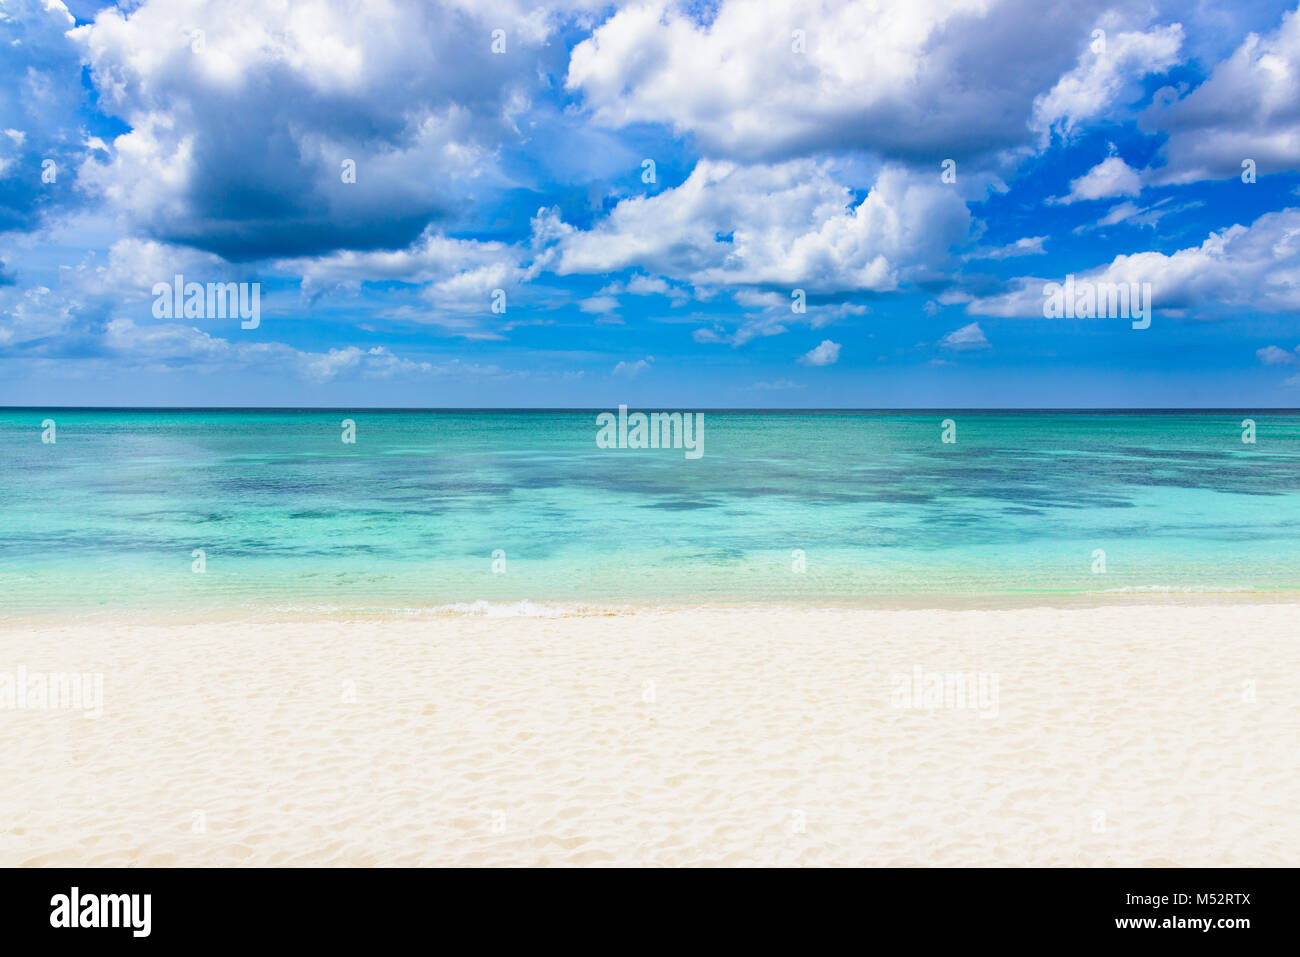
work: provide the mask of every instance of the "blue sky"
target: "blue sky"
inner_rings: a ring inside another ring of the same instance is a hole
[[[1300,14],[1287,5],[1017,0],[796,0],[705,3],[338,2],[178,1],[111,4],[3,0],[0,28],[0,405],[169,405],[799,407],[1300,406]],[[1139,331],[1126,318],[1044,319],[1043,286],[1072,274],[1086,281],[1151,284],[1152,325]],[[187,281],[259,283],[260,323],[246,330],[237,318],[159,318],[153,288],[180,273]]]

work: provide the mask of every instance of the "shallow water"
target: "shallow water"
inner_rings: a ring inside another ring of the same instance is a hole
[[[1295,412],[705,412],[704,456],[690,461],[680,449],[600,449],[596,443],[596,412],[210,411],[8,409],[0,412],[0,615],[126,610],[269,609],[380,611],[487,602],[682,604],[714,603],[885,604],[937,598],[1285,591],[1300,588],[1300,417]],[[1241,420],[1257,421],[1257,443],[1243,444]],[[356,420],[356,444],[341,442],[343,418]],[[945,417],[956,422],[956,443],[940,441]],[[41,422],[56,422],[57,442],[43,444]],[[205,572],[193,572],[195,549],[204,551]],[[493,573],[496,550],[504,551],[504,573]]]

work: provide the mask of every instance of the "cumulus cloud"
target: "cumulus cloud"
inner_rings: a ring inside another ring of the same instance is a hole
[[[194,282],[258,281],[251,268],[235,266],[206,252],[139,239],[122,239],[113,244],[106,257],[91,256],[77,266],[61,269],[59,288],[0,286],[0,357],[24,359],[109,359],[122,369],[219,371],[261,369],[319,382],[345,377],[386,378],[449,374],[456,370],[450,363],[437,365],[396,356],[384,346],[346,347],[320,353],[237,333],[240,319],[201,320],[199,325],[153,319],[153,284],[171,281],[177,273]],[[234,338],[223,338],[225,330],[236,330]],[[259,336],[272,325],[264,321]],[[262,298],[264,320],[267,297]],[[498,370],[480,369],[484,375]]]
[[[669,298],[675,306],[689,300],[690,294],[684,289],[670,283],[663,278],[637,274],[629,278],[626,282],[618,281],[608,284],[597,292],[597,296],[620,296],[624,295],[643,296],[663,296]]]
[[[147,240],[126,238],[117,240],[106,252],[91,255],[75,266],[61,268],[54,288],[41,284],[25,286],[14,283],[0,285],[0,347],[57,354],[78,355],[100,340],[106,320],[123,313],[150,318],[155,283],[172,283],[178,273],[195,282],[227,282],[256,281],[258,277],[250,268],[232,265],[215,256],[183,247],[175,247]]]
[[[503,242],[452,238],[428,229],[410,246],[395,250],[341,250],[317,257],[291,258],[274,261],[275,269],[284,274],[300,276],[303,295],[313,304],[332,295],[356,295],[369,284],[372,290],[381,285],[388,289],[386,304],[377,311],[380,317],[438,327],[449,333],[471,339],[501,339],[509,324],[493,307],[504,293],[506,306],[519,303],[520,291],[537,276],[540,266],[526,262],[529,251]]]
[[[923,178],[899,168],[884,168],[866,198],[854,205],[851,191],[835,180],[830,164],[803,160],[773,165],[741,166],[732,162],[703,160],[682,184],[654,195],[624,199],[590,230],[563,229],[547,218],[545,228],[557,238],[558,259],[554,268],[561,273],[600,273],[637,266],[700,286],[776,285],[819,292],[896,289],[910,271],[941,266],[948,259],[950,246],[968,234],[971,215],[959,195],[933,177]]]
[[[382,378],[423,373],[428,374],[433,368],[428,362],[418,362],[398,357],[383,347],[378,346],[367,349],[350,346],[342,349],[331,349],[326,355],[304,358],[305,373],[308,378],[318,381],[326,381],[342,374],[358,372],[368,377]]]
[[[109,159],[84,163],[80,177],[152,238],[195,246],[233,259],[308,254],[337,249],[399,248],[412,242],[429,223],[454,219],[470,203],[504,184],[495,159],[499,145],[521,141],[516,121],[528,108],[542,75],[561,66],[546,42],[553,28],[549,13],[509,2],[428,4],[414,0],[384,0],[359,16],[351,4],[331,0],[269,5],[258,0],[147,0],[131,10],[105,9],[91,23],[70,31],[90,69],[101,107],[132,127],[112,142]],[[506,29],[509,56],[493,55],[489,37],[494,28]],[[356,181],[345,181],[351,163]]]
[[[356,289],[364,282],[397,282],[434,285],[445,297],[444,306],[462,300],[467,293],[480,296],[479,307],[490,289],[526,280],[530,275],[522,264],[520,251],[502,242],[450,238],[429,229],[408,247],[394,250],[343,250],[317,257],[280,259],[276,263],[277,268],[300,275],[304,292],[311,297],[339,288]]]
[[[799,363],[811,366],[826,366],[834,364],[839,360],[841,345],[827,339],[799,358]]]
[[[1228,59],[1216,65],[1208,79],[1179,100],[1176,90],[1163,90],[1142,118],[1144,126],[1151,131],[1167,131],[1170,135],[1163,149],[1164,165],[1151,173],[1153,183],[1188,183],[1205,179],[1240,176],[1244,159],[1254,159],[1259,175],[1300,169],[1300,11],[1285,12],[1277,29],[1265,35],[1250,34]]]
[[[1300,308],[1300,209],[1292,208],[1263,215],[1248,227],[1237,225],[1211,233],[1201,244],[1167,254],[1151,251],[1116,256],[1111,263],[1077,274],[1078,281],[1151,284],[1153,311],[1189,315],[1199,318],[1227,318],[1242,312],[1289,312]],[[1006,317],[1043,317],[1043,285],[1048,282],[1061,282],[1064,277],[1045,278],[1027,277],[1015,281],[1007,292],[975,298],[966,305],[967,313]]]
[[[21,289],[10,284],[0,289],[0,348],[12,350],[25,345],[35,345],[59,338],[73,329],[76,321],[74,302],[42,285]]]
[[[0,105],[0,231],[35,229],[50,209],[78,205],[82,199],[76,188],[76,167],[99,145],[90,138],[76,117],[84,99],[78,51],[65,34],[75,21],[60,0],[7,0],[0,12]]]
[[[1284,366],[1300,365],[1300,347],[1295,351],[1289,351],[1274,345],[1270,345],[1257,350],[1256,354],[1259,360],[1265,365]]]
[[[1111,156],[1095,166],[1082,176],[1071,181],[1069,194],[1056,201],[1065,204],[1069,204],[1080,201],[1095,200],[1125,196],[1136,196],[1142,191],[1141,175],[1118,156]]]
[[[611,374],[616,377],[635,378],[650,368],[654,360],[652,355],[645,358],[633,361],[620,361],[614,367]]]
[[[599,122],[616,128],[643,122],[669,124],[676,132],[694,134],[708,155],[747,160],[775,160],[830,149],[866,149],[888,159],[932,163],[938,158],[985,155],[1025,145],[1034,99],[1068,71],[1078,47],[1087,41],[1087,25],[1108,10],[1138,4],[1012,0],[882,0],[867,10],[854,0],[721,0],[706,21],[689,5],[648,0],[619,9],[573,52],[566,80]],[[1104,77],[1067,86],[1043,108],[1048,121],[1086,101],[1090,110],[1118,84]],[[1142,57],[1163,51],[1161,43],[1115,38],[1123,57],[1122,76],[1136,69]]]
[[[1057,81],[1049,91],[1034,100],[1031,127],[1038,132],[1041,145],[1047,145],[1054,132],[1068,141],[1084,123],[1103,116],[1115,105],[1134,98],[1139,94],[1138,81],[1145,76],[1165,72],[1180,61],[1180,50],[1184,37],[1181,23],[1154,27],[1146,31],[1106,31],[1105,26],[1114,21],[1112,16],[1098,22],[1103,35],[1094,35],[1078,57],[1077,65]]]
[[[233,362],[241,358],[241,347],[221,338],[213,336],[194,327],[172,322],[146,325],[141,325],[128,318],[117,318],[106,323],[103,344],[111,352],[134,359],[144,359],[154,362],[199,363],[216,361]],[[252,358],[251,349],[267,352],[267,347],[260,343],[243,344],[243,358]],[[283,357],[293,354],[292,350],[286,348],[273,350]]]

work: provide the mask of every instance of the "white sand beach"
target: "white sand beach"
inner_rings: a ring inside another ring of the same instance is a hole
[[[418,618],[187,624],[10,624],[0,627],[0,674],[102,673],[102,714],[13,703],[0,709],[0,865],[925,865],[1244,866],[1300,864],[1300,606],[1282,603],[1205,603],[999,610],[697,609],[563,617],[424,616]],[[918,674],[971,678],[973,701],[903,699]]]

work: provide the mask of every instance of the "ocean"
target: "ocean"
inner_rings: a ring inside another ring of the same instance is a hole
[[[878,605],[1290,590],[1300,588],[1300,413],[1293,411],[704,411],[703,455],[691,459],[680,449],[598,448],[598,410],[517,411],[0,409],[0,615],[365,613],[446,610],[543,613],[549,608],[714,604]],[[1255,421],[1255,443],[1243,442],[1244,418]],[[355,423],[355,442],[344,442],[345,419]]]

